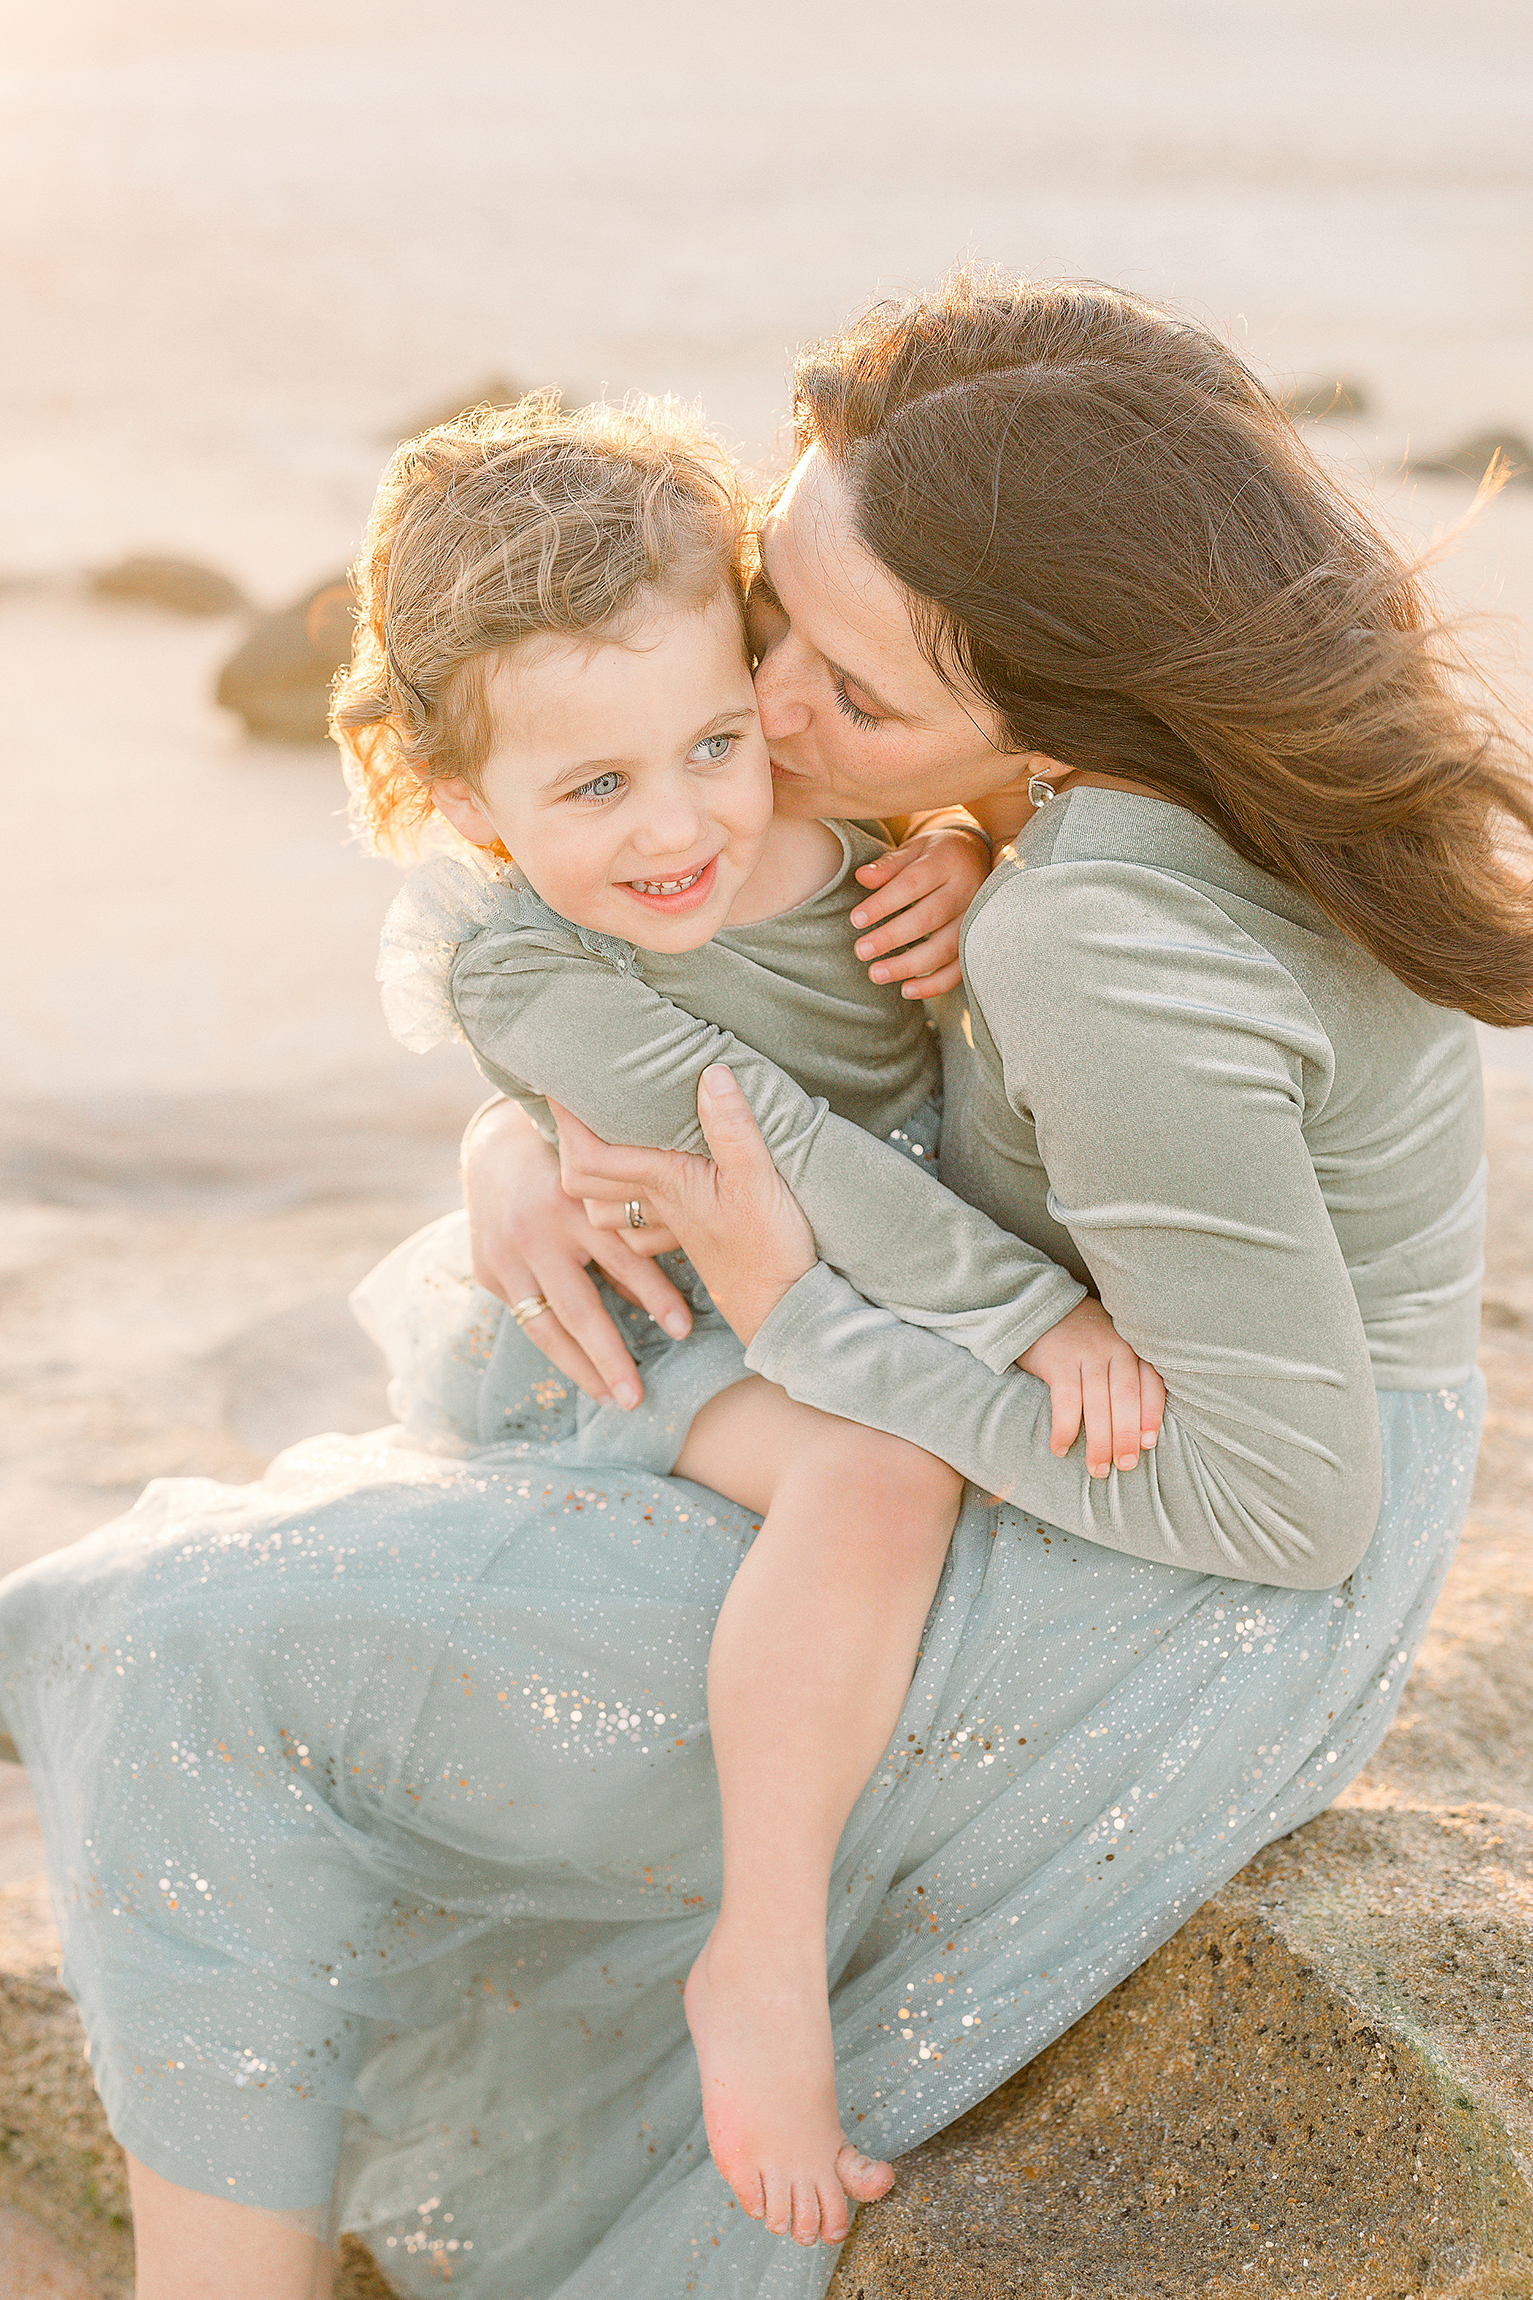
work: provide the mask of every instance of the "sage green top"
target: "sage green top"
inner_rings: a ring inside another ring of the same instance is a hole
[[[1159,1447],[1134,1471],[1091,1481],[1078,1446],[1062,1461],[1049,1454],[1049,1393],[1026,1374],[989,1375],[969,1358],[860,1301],[847,1283],[821,1266],[794,1287],[754,1339],[746,1362],[807,1402],[914,1440],[1039,1517],[1131,1555],[1288,1586],[1320,1589],[1343,1579],[1365,1550],[1379,1514],[1382,1469],[1376,1389],[1451,1390],[1475,1365],[1484,1217],[1483,1101],[1473,1023],[1421,1000],[1327,920],[1306,895],[1243,861],[1198,817],[1152,797],[1088,788],[1045,804],[970,907],[961,944],[968,1005],[955,999],[945,1036],[944,1181],[1096,1288],[1124,1337],[1165,1376],[1171,1401]]]
[[[776,1162],[811,1223],[822,1260],[910,1325],[951,1337],[994,1370],[1007,1366],[1084,1297],[1084,1286],[1049,1257],[949,1193],[917,1161],[936,1150],[936,1128],[919,1125],[939,1078],[939,1048],[921,1005],[870,979],[855,955],[848,913],[862,895],[853,873],[889,843],[869,826],[831,824],[843,852],[831,879],[806,901],[770,919],[726,930],[694,951],[663,955],[574,925],[549,908],[515,872],[444,857],[413,875],[388,915],[379,969],[390,1026],[405,1043],[423,1048],[454,1032],[465,1036],[484,1075],[554,1131],[542,1097],[560,1101],[605,1140],[700,1152],[706,1148],[696,1113],[698,1079],[711,1061],[727,1062],[750,1101]]]

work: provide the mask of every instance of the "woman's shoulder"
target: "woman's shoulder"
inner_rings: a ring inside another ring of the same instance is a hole
[[[1086,944],[1100,949],[1104,925],[1115,916],[1184,927],[1196,920],[1198,942],[1289,942],[1297,935],[1335,948],[1345,940],[1309,895],[1240,856],[1210,824],[1180,805],[1146,794],[1086,787],[1046,802],[999,861],[968,915],[968,928],[987,922],[980,944],[1000,932],[1020,933],[1054,964]]]
[[[581,946],[576,930],[543,903],[509,863],[473,852],[435,856],[411,874],[388,910],[383,926],[377,971],[385,1017],[394,1036],[413,1051],[425,1051],[444,1040],[464,1036],[453,996],[454,979],[465,961],[480,955],[486,960],[522,942],[579,957]]]

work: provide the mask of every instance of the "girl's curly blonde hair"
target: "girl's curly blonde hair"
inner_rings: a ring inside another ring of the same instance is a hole
[[[548,634],[615,638],[655,594],[705,603],[724,584],[741,593],[749,505],[728,455],[677,402],[666,400],[566,412],[552,390],[505,409],[481,408],[400,445],[382,478],[354,576],[358,619],[352,661],[335,686],[329,723],[342,752],[353,817],[381,850],[412,847],[432,809],[431,782],[453,776],[476,788],[494,739],[487,680],[499,657],[525,639]]]

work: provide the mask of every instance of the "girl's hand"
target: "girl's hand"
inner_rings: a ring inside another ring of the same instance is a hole
[[[857,869],[857,881],[875,891],[850,914],[853,928],[878,927],[878,932],[860,934],[854,948],[859,959],[878,961],[868,968],[874,982],[901,981],[905,998],[932,998],[955,988],[962,979],[958,959],[960,921],[992,868],[989,843],[978,826],[958,812],[920,824],[895,850]]]
[[[649,1222],[662,1224],[677,1237],[724,1318],[747,1346],[770,1312],[817,1259],[812,1229],[777,1171],[745,1097],[726,1066],[713,1063],[699,1081],[698,1114],[712,1157],[604,1144],[568,1112],[552,1103],[559,1127],[564,1191],[573,1198],[638,1199]]]
[[[558,1157],[519,1105],[509,1101],[493,1106],[474,1124],[464,1148],[464,1193],[469,1216],[473,1274],[477,1282],[512,1306],[541,1293],[550,1307],[525,1321],[525,1334],[591,1397],[632,1407],[643,1397],[637,1369],[587,1270],[593,1261],[623,1296],[646,1311],[678,1339],[691,1331],[691,1314],[685,1299],[651,1260],[631,1250],[621,1236],[593,1225],[579,1202],[561,1187]]]
[[[1162,1424],[1167,1395],[1161,1376],[1122,1339],[1101,1302],[1087,1298],[1030,1346],[1016,1363],[1048,1385],[1052,1396],[1051,1452],[1062,1457],[1073,1445],[1084,1420],[1088,1471],[1093,1478],[1105,1478],[1113,1465],[1126,1472],[1138,1466],[1140,1448],[1154,1449]]]

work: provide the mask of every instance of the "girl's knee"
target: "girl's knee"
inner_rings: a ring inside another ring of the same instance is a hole
[[[933,1455],[903,1439],[850,1424],[835,1424],[826,1440],[823,1470],[834,1479],[843,1503],[866,1513],[870,1531],[906,1526],[919,1542],[927,1531],[944,1546],[951,1533],[962,1494],[963,1481],[959,1473]]]

